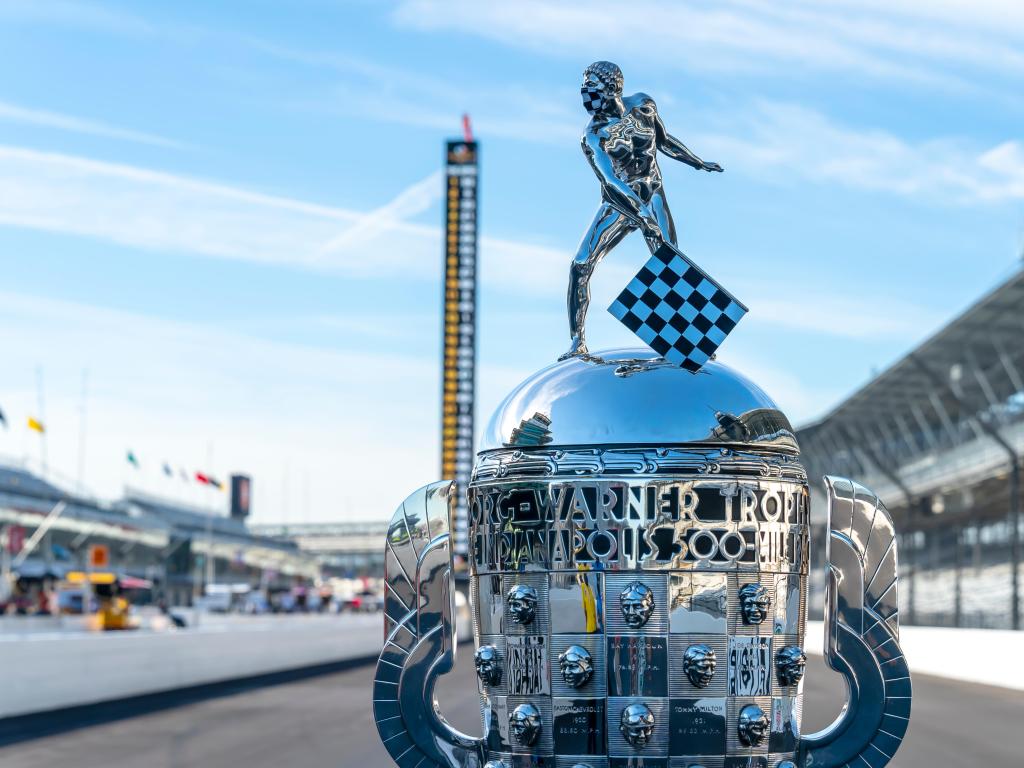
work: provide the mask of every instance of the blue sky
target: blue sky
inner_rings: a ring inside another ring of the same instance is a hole
[[[479,423],[515,383],[566,348],[564,294],[569,259],[598,202],[598,188],[577,144],[587,119],[577,94],[581,71],[594,59],[612,59],[623,67],[627,90],[652,94],[670,131],[726,173],[704,175],[665,158],[661,162],[682,248],[752,308],[719,356],[758,380],[798,423],[816,418],[1017,267],[1024,236],[1024,11],[1018,3],[905,0],[819,3],[748,0],[677,3],[557,3],[404,2],[82,3],[0,1],[0,326],[0,404],[12,426],[0,435],[0,456],[35,461],[40,451],[23,418],[38,411],[36,373],[42,369],[48,457],[55,477],[76,479],[84,373],[86,369],[85,480],[94,493],[115,497],[124,482],[208,504],[198,490],[161,479],[159,465],[253,473],[255,514],[261,521],[385,517],[408,490],[435,479],[438,464],[441,141],[460,132],[460,114],[469,111],[482,147]],[[631,335],[603,310],[646,257],[635,236],[609,256],[594,279],[591,348],[632,344]],[[139,455],[141,470],[126,467],[127,448]]]

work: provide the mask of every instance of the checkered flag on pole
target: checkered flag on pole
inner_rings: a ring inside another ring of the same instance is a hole
[[[644,266],[610,306],[608,311],[665,359],[693,372],[698,371],[711,357],[748,309],[673,246],[665,241],[651,256]]]

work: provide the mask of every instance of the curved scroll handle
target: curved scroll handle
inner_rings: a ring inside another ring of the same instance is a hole
[[[384,646],[376,667],[373,694],[374,716],[382,741],[399,768],[477,768],[482,762],[483,742],[455,731],[439,714],[433,691],[436,678],[452,669],[455,658],[455,640],[453,616],[451,525],[452,482],[444,481],[425,486],[408,497],[398,508],[389,526],[385,554],[385,593]]]
[[[849,479],[826,476],[825,481],[828,497],[828,536],[826,548],[828,578],[825,613],[825,652],[828,665],[845,677],[849,701],[836,721],[824,730],[801,739],[799,751],[801,768],[834,768],[866,764],[874,768],[885,766],[896,752],[910,723],[911,687],[908,666],[898,643],[897,546],[892,520],[886,508],[874,493]]]

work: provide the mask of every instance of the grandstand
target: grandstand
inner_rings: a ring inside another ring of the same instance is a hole
[[[283,524],[262,524],[252,526],[252,530],[262,536],[293,542],[302,552],[315,556],[318,560],[325,576],[381,578],[384,572],[384,543],[387,535],[388,521],[353,522]]]
[[[798,430],[798,438],[811,477],[831,473],[853,478],[877,492],[893,515],[900,535],[901,621],[916,624],[1021,629],[1022,600],[1021,540],[1024,530],[1020,511],[1021,463],[1024,452],[1024,272],[1023,268],[850,396],[819,421]],[[812,487],[817,558],[822,557],[823,495]]]
[[[93,543],[106,545],[110,558],[110,571],[153,582],[155,595],[173,605],[190,605],[209,583],[246,585],[264,590],[285,589],[314,581],[321,575],[316,558],[303,552],[293,543],[256,535],[242,519],[214,515],[210,511],[126,489],[123,499],[109,503],[69,493],[24,469],[0,465],[0,529],[9,545],[3,553],[3,567],[22,588],[37,591],[42,585],[58,582],[69,572],[86,570],[88,549]],[[17,557],[40,526],[49,526],[27,556]],[[13,532],[17,531],[17,545],[11,545]]]

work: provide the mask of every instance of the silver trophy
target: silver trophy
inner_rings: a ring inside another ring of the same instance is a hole
[[[434,682],[455,664],[451,539],[454,486],[446,480],[421,489],[405,499],[392,520],[386,546],[385,644],[377,666],[373,695],[375,720],[387,750],[401,768],[683,768],[885,766],[897,750],[909,722],[911,689],[908,668],[898,644],[897,545],[890,516],[875,494],[845,478],[825,477],[828,498],[826,660],[848,683],[848,704],[829,729],[810,735],[801,732],[809,536],[809,489],[791,424],[762,389],[709,354],[668,355],[658,348],[588,354],[583,344],[581,320],[569,355],[521,383],[502,403],[486,428],[468,489],[470,585],[483,737],[459,734],[445,722],[434,699]],[[648,97],[621,99],[621,72],[604,61],[588,68],[583,93],[596,118],[608,123],[634,112],[638,122],[658,118]],[[633,190],[632,163],[619,160],[615,175]],[[595,96],[595,70],[610,74],[603,93]],[[698,316],[684,304],[675,309],[692,325]],[[645,187],[638,195],[645,206],[653,199]]]

